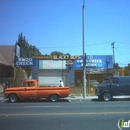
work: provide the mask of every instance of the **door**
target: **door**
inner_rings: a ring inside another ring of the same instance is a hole
[[[122,95],[130,95],[130,78],[128,77],[121,77],[120,80],[119,84],[120,86],[120,90]]]
[[[33,82],[29,82],[27,83],[26,84],[24,92],[24,98],[37,98],[37,90],[36,85],[35,87]]]
[[[121,95],[120,84],[119,86],[118,79],[116,78],[112,78],[110,81],[110,89],[113,95],[114,96]]]

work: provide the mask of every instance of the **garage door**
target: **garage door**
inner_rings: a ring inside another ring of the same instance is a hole
[[[56,71],[40,71],[39,74],[38,78],[39,86],[59,86],[60,84],[60,80],[62,77],[64,82],[65,80],[65,76],[62,76],[63,72],[62,74],[62,71],[58,71],[60,70]]]

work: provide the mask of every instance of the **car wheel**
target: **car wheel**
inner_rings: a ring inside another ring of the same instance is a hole
[[[110,101],[112,98],[111,94],[107,92],[105,93],[104,93],[102,97],[104,101]]]
[[[49,96],[51,97],[49,98],[51,102],[57,102],[59,99],[58,95],[54,94]]]
[[[18,96],[15,94],[10,94],[9,97],[9,101],[12,103],[14,103],[18,101]]]

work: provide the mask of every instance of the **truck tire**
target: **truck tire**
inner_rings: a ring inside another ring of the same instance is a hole
[[[106,93],[103,93],[102,98],[104,101],[110,101],[112,99],[112,95],[108,92],[104,92]]]
[[[9,96],[9,100],[12,104],[13,103],[17,102],[19,98],[18,97],[16,94],[10,94]]]
[[[59,100],[59,96],[55,94],[51,95],[50,94],[49,100],[52,102],[57,102]]]

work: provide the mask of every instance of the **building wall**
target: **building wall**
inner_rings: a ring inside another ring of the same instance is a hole
[[[64,60],[52,60],[48,59],[42,60],[35,59],[35,66],[33,66],[33,70],[32,77],[33,79],[37,79],[39,81],[39,85],[42,86],[48,86],[46,85],[53,86],[59,86],[60,84],[60,79],[62,79],[64,83],[64,85],[68,85],[68,81],[67,83],[68,77],[68,73],[69,73],[66,65],[66,61]]]
[[[67,84],[66,81],[67,76],[67,72],[66,71],[62,72],[62,70],[40,70],[38,74],[39,87],[40,86],[60,86],[60,80],[62,79],[63,80],[65,85]]]
[[[6,81],[6,79],[13,77],[14,77],[14,68],[12,66],[0,65],[0,83],[5,83]]]
[[[68,60],[61,57],[61,59],[34,59],[34,63],[32,77],[33,79],[42,80],[46,79],[45,84],[41,81],[39,81],[40,85],[58,85],[58,82],[61,77],[66,85],[73,86],[78,83],[77,79],[78,75],[80,78],[80,80],[82,79],[82,75],[81,74],[83,67],[83,58],[81,55],[79,59],[72,59]],[[91,74],[95,74],[102,73],[107,69],[109,69],[113,68],[112,55],[92,55],[86,57],[86,71]],[[77,70],[79,70],[80,73],[78,74],[74,72]]]

